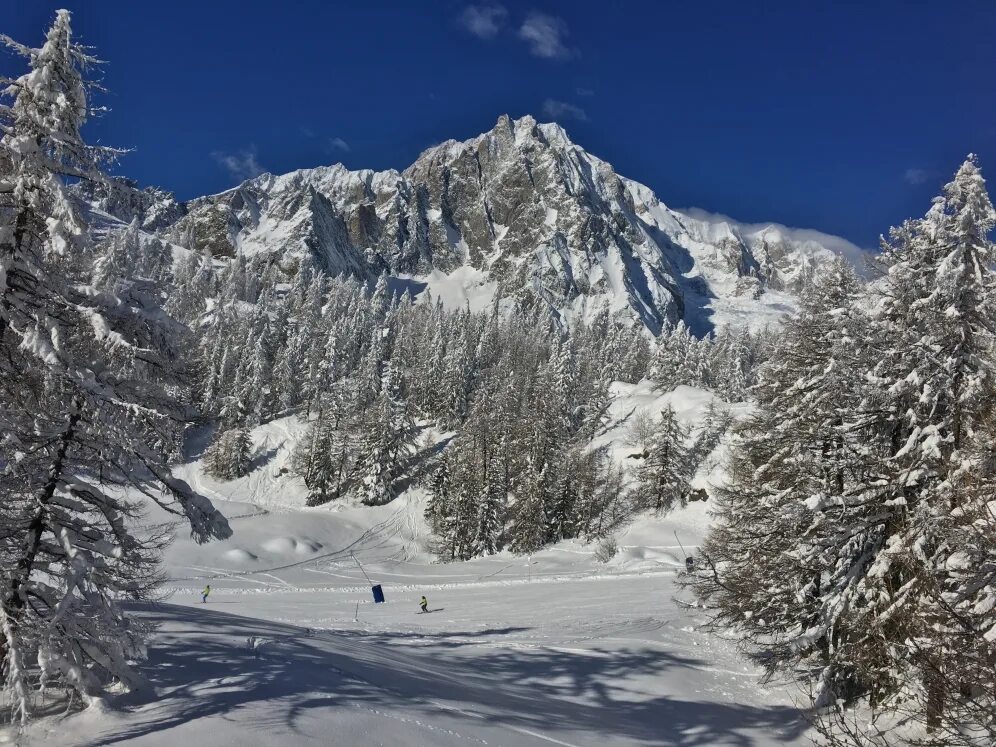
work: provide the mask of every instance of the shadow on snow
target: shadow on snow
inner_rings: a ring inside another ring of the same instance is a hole
[[[626,679],[633,676],[659,676],[677,670],[707,666],[704,661],[649,648],[563,650],[542,647],[477,649],[461,655],[462,648],[528,629],[516,628],[430,634],[351,631],[317,631],[195,607],[166,604],[141,608],[140,614],[151,613],[166,626],[151,644],[145,673],[155,690],[121,695],[114,706],[133,715],[127,721],[110,726],[89,745],[109,745],[172,728],[193,720],[217,715],[234,716],[277,737],[306,736],[301,720],[313,709],[355,706],[397,708],[427,716],[443,714],[455,718],[473,718],[473,722],[535,730],[545,734],[585,732],[595,741],[610,739],[687,747],[721,744],[748,747],[755,743],[750,731],[759,730],[784,741],[798,737],[806,728],[798,710],[786,706],[763,707],[634,694],[627,699]],[[255,652],[246,645],[250,635],[258,638]],[[287,705],[264,709],[255,706],[277,702]],[[416,637],[423,646],[403,645]]]

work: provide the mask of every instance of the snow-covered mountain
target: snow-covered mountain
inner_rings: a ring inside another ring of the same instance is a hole
[[[409,282],[414,291],[428,287],[435,298],[480,308],[498,297],[526,304],[545,303],[567,323],[607,310],[629,314],[653,333],[682,319],[698,334],[731,322],[762,326],[791,308],[792,296],[835,251],[858,255],[861,251],[843,239],[771,224],[744,226],[726,218],[668,208],[649,188],[617,174],[612,166],[575,145],[559,125],[502,116],[491,131],[466,141],[448,141],[425,151],[406,171],[350,171],[340,164],[279,175],[263,174],[225,192],[178,205],[161,192],[151,196],[141,215],[148,228],[163,233],[172,242],[217,255],[273,253],[288,267],[307,253],[326,271],[371,277],[386,271]]]

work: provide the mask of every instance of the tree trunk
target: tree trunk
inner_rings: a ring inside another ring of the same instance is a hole
[[[3,608],[11,628],[16,629],[20,614],[25,605],[25,600],[20,591],[32,572],[45,526],[45,516],[48,505],[53,497],[63,470],[66,456],[70,444],[74,439],[76,427],[81,417],[79,400],[74,399],[73,406],[66,429],[60,438],[55,457],[49,469],[48,479],[36,496],[37,510],[28,527],[24,551],[16,566],[9,586],[2,601]],[[5,633],[0,633],[0,670],[5,672],[10,642]]]
[[[64,465],[68,449],[75,436],[75,430],[81,417],[79,400],[74,398],[66,429],[59,439],[56,453],[48,472],[48,479],[36,496],[37,509],[27,529],[23,554],[18,561],[3,603],[4,608],[12,622],[16,621],[17,611],[23,608],[25,601],[19,591],[31,574],[46,524],[45,519],[48,506],[57,488],[64,469]]]
[[[928,658],[926,670],[924,674],[924,685],[926,693],[926,705],[925,710],[927,731],[932,734],[939,729],[943,715],[946,691],[946,687],[939,657],[935,656]]]

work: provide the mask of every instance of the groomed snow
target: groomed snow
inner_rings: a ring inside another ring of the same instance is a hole
[[[760,671],[738,655],[732,642],[700,628],[705,616],[675,602],[686,595],[674,584],[685,553],[699,543],[708,524],[707,504],[696,503],[665,518],[642,517],[618,536],[619,553],[605,565],[593,559],[594,547],[567,541],[529,557],[501,554],[464,563],[438,564],[429,556],[422,513],[427,496],[417,489],[382,507],[304,508],[302,485],[286,471],[291,448],[304,426],[290,417],[254,431],[257,458],[252,475],[226,484],[202,476],[195,461],[180,472],[229,517],[235,534],[229,541],[198,546],[181,534],[165,555],[171,596],[161,604],[134,610],[160,623],[143,670],[151,684],[147,690],[122,696],[111,708],[42,719],[30,728],[27,745],[259,746],[318,745],[504,745],[508,747],[551,745],[658,745],[755,747],[808,743],[804,722],[788,690],[760,683]],[[601,437],[625,459],[625,434],[635,413],[671,404],[689,425],[699,421],[712,395],[686,386],[663,395],[645,384],[616,386],[611,425]],[[373,604],[367,578],[383,585],[387,603]],[[418,598],[427,595],[431,615],[418,614]],[[213,589],[206,605],[199,596],[206,583]]]

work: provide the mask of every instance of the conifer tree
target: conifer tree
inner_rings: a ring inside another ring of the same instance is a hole
[[[351,431],[357,419],[353,412],[354,406],[350,389],[344,382],[339,382],[323,400],[316,419],[310,425],[306,436],[298,445],[293,461],[294,469],[302,478],[309,489],[308,506],[318,506],[339,498],[348,490],[355,477],[356,462],[358,458],[355,448],[349,448],[352,441]]]
[[[992,682],[984,662],[993,649],[982,631],[992,630],[993,615],[983,588],[992,578],[991,551],[979,540],[986,506],[992,495],[989,485],[994,401],[993,248],[987,237],[996,220],[974,159],[968,159],[925,218],[896,228],[882,255],[887,272],[859,308],[855,279],[839,263],[805,295],[800,314],[790,322],[754,388],[759,410],[736,433],[730,483],[721,496],[719,521],[703,548],[709,570],[691,581],[717,607],[720,618],[741,628],[771,669],[807,673],[816,683],[816,703],[827,707],[817,726],[831,744],[879,744],[922,739],[909,732],[880,732],[872,720],[855,718],[846,708],[863,703],[927,728],[929,744],[983,744],[991,735],[992,692],[968,684]]]
[[[511,509],[511,521],[509,532],[511,549],[518,553],[530,553],[538,550],[546,543],[546,500],[548,476],[545,463],[541,466],[537,466],[534,461],[530,460],[516,487],[514,504]]]
[[[97,250],[98,254],[93,266],[91,285],[100,290],[114,292],[117,284],[122,279],[134,274],[133,270],[139,259],[140,251],[138,235],[138,221],[136,217],[126,229],[112,233]]]
[[[920,687],[913,690],[928,729],[939,730],[946,719],[949,701],[958,695],[946,675],[952,651],[946,622],[952,622],[948,604],[938,598],[939,587],[951,595],[958,586],[948,574],[951,558],[961,552],[948,533],[980,499],[976,488],[979,453],[989,444],[985,429],[996,406],[996,361],[994,357],[994,303],[992,267],[996,252],[988,237],[996,217],[974,156],[968,158],[922,220],[906,223],[883,250],[888,272],[872,321],[879,352],[870,376],[873,388],[864,411],[881,443],[881,466],[862,494],[884,517],[872,539],[875,549],[857,586],[868,603],[858,606],[854,620],[884,644],[859,648],[859,676],[876,701],[910,697],[910,678],[918,678]],[[908,649],[910,639],[921,643]]]
[[[691,473],[691,461],[687,441],[688,435],[686,430],[678,420],[672,408],[668,406],[662,410],[660,419],[655,425],[641,463],[637,469],[641,499],[644,506],[658,512],[669,511],[677,505],[685,505]]]
[[[232,480],[247,475],[250,471],[252,444],[248,431],[243,428],[234,428],[226,430],[219,431],[215,439],[205,452],[203,460],[205,473],[222,480]]]
[[[496,481],[488,481],[482,488],[483,492],[478,510],[477,531],[474,544],[482,554],[493,554],[501,550],[504,542],[504,536],[507,508],[507,495]]]
[[[433,473],[428,487],[429,499],[426,505],[424,517],[435,535],[442,536],[448,533],[447,525],[453,512],[450,503],[450,479],[449,458],[439,459],[439,464]]]
[[[141,285],[119,280],[114,296],[91,286],[94,257],[85,226],[65,188],[65,179],[105,181],[100,165],[112,152],[85,144],[79,132],[89,113],[82,70],[95,61],[73,38],[68,11],[59,11],[42,47],[33,50],[4,37],[7,45],[29,60],[30,72],[4,83],[11,105],[0,107],[0,433],[0,492],[5,497],[0,510],[0,620],[3,687],[17,722],[29,716],[32,689],[38,682],[71,689],[92,703],[115,678],[128,687],[140,684],[129,663],[142,654],[142,626],[127,620],[116,600],[144,598],[157,580],[156,537],[140,537],[133,528],[141,506],[125,497],[128,488],[187,518],[197,541],[230,535],[226,521],[209,504],[172,476],[168,464],[179,438],[176,425],[190,419],[191,411],[180,403],[188,390],[187,375],[178,359],[183,329],[166,318]]]
[[[717,603],[722,617],[743,627],[749,640],[769,640],[772,634],[784,635],[768,665],[819,657],[846,639],[827,640],[830,631],[840,627],[831,606],[827,607],[828,618],[820,619],[826,593],[833,593],[836,575],[846,585],[851,564],[827,552],[826,540],[813,530],[827,511],[824,529],[832,533],[850,479],[863,470],[849,426],[861,401],[860,380],[854,374],[863,359],[854,339],[861,336],[863,321],[855,309],[858,288],[856,276],[842,263],[838,263],[803,295],[800,313],[786,322],[780,344],[760,373],[760,381],[754,392],[757,403],[756,411],[735,430],[729,484],[722,489],[717,510],[719,520],[702,550],[713,573],[699,580],[699,591]],[[866,551],[859,541],[849,551],[859,556]],[[831,681],[841,675],[827,670],[824,678]],[[759,584],[765,584],[765,594],[758,594]]]
[[[380,505],[390,502],[395,496],[395,483],[400,477],[412,453],[417,432],[406,401],[401,397],[397,381],[389,367],[385,373],[381,393],[371,411],[371,415],[364,427],[362,466],[363,501],[370,505]]]

